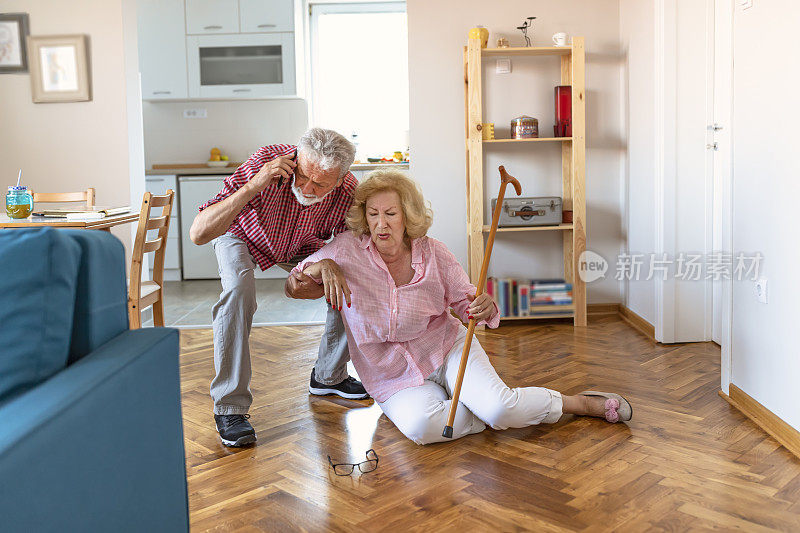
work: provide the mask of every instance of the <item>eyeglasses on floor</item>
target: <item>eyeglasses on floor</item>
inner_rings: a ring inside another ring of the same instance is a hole
[[[367,460],[359,463],[334,463],[329,454],[327,457],[329,463],[337,476],[347,476],[352,474],[357,466],[361,473],[366,473],[371,472],[377,469],[379,459],[374,449],[370,449],[366,453]]]

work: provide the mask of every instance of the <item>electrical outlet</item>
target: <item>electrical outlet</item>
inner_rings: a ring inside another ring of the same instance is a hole
[[[183,118],[192,119],[198,119],[203,118],[201,119],[207,118],[207,109],[203,108],[193,108],[189,109],[183,109]]]
[[[755,0],[739,0],[740,7],[744,10],[753,7],[753,1]]]
[[[510,58],[498,58],[496,62],[496,74],[511,73],[511,62]]]
[[[756,295],[759,302],[766,304],[768,303],[768,290],[767,279],[762,278],[756,281],[755,286]]]

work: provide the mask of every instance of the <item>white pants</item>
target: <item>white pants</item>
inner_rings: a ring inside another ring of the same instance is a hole
[[[559,421],[562,414],[562,398],[559,392],[540,387],[510,388],[500,379],[477,339],[473,337],[453,427],[453,439],[483,431],[487,424],[497,430]],[[451,440],[441,436],[449,414],[452,393],[457,377],[460,360],[466,338],[466,330],[463,330],[442,365],[427,378],[422,385],[400,390],[378,406],[404,435],[418,444],[425,444]]]

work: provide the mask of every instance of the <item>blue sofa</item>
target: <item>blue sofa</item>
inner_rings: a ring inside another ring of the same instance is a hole
[[[165,328],[128,329],[124,249],[112,234],[101,231],[38,228],[0,230],[0,531],[165,531],[188,531],[188,505],[179,382],[179,340],[177,330]]]

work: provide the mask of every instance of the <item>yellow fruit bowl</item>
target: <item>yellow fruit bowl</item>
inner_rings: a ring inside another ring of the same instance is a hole
[[[229,161],[207,161],[206,164],[209,167],[226,167],[229,165]]]

